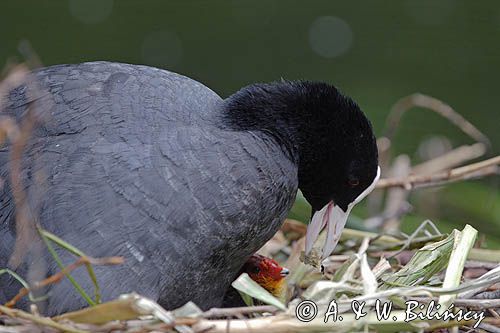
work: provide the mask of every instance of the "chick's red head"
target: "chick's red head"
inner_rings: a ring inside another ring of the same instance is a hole
[[[280,292],[283,287],[284,279],[289,273],[288,269],[282,267],[274,260],[254,253],[248,260],[243,267],[242,271],[247,273],[251,278],[267,290],[275,295]]]

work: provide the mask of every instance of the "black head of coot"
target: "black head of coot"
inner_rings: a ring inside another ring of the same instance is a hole
[[[282,81],[268,84],[255,84],[242,89],[226,100],[226,120],[231,126],[239,129],[260,131],[275,138],[298,166],[298,177],[299,187],[312,207],[313,218],[308,230],[306,252],[310,251],[312,244],[323,227],[328,226],[327,242],[323,251],[323,256],[329,255],[338,240],[352,206],[372,190],[380,173],[378,165],[378,153],[375,136],[370,122],[354,101],[340,92],[333,86],[325,83],[305,81]]]
[[[323,83],[313,83],[309,82],[305,85],[308,87],[306,100],[314,101],[307,109],[312,118],[304,126],[309,125],[308,129],[302,128],[302,158],[299,165],[299,187],[307,200],[311,204],[313,212],[318,211],[325,206],[328,202],[332,201],[346,213],[348,206],[355,201],[363,191],[371,185],[378,172],[378,151],[371,123],[353,100],[342,94],[333,86]]]

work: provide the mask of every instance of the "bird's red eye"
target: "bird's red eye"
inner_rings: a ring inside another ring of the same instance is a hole
[[[355,186],[359,185],[359,180],[357,179],[350,179],[349,182],[348,181],[350,187],[357,187]]]

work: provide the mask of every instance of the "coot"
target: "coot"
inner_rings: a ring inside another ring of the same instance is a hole
[[[285,81],[247,86],[226,99],[221,98],[209,88],[185,76],[152,67],[106,62],[93,62],[80,64],[51,66],[34,72],[37,90],[30,85],[19,86],[8,93],[3,115],[21,121],[30,106],[43,121],[33,132],[24,151],[21,176],[31,213],[41,226],[93,257],[117,255],[125,258],[125,265],[95,268],[105,301],[133,290],[156,301],[169,310],[192,300],[204,309],[220,305],[227,289],[247,259],[277,231],[292,205],[299,187],[312,206],[314,214],[308,230],[306,251],[309,251],[321,228],[328,227],[328,235],[322,256],[328,256],[334,248],[352,206],[372,189],[379,174],[376,142],[369,121],[355,103],[330,84],[304,81]],[[16,236],[15,210],[9,174],[11,145],[7,143],[0,151],[0,175],[4,181],[0,195],[0,268],[8,267]],[[47,314],[55,314],[84,307],[86,303],[66,279],[44,291],[48,297],[38,303]],[[21,265],[13,268],[22,276],[30,280],[29,268],[43,260],[47,276],[60,271],[49,253],[33,253],[40,241],[32,240]],[[0,279],[0,303],[10,299],[20,288],[19,282],[4,274]],[[82,267],[71,274],[90,294],[93,285]],[[73,262],[73,256],[61,250],[57,251],[66,265]]]
[[[289,274],[289,270],[279,265],[279,263],[273,259],[257,254],[253,254],[245,263],[238,274],[247,273],[249,277],[270,293],[279,299],[285,298],[286,288],[286,282],[285,278]],[[231,287],[230,287],[226,293],[222,303],[222,307],[238,307],[245,306],[245,303],[237,290]]]

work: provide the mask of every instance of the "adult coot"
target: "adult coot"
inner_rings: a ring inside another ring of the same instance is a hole
[[[326,226],[328,230],[323,256],[329,255],[334,248],[352,206],[371,190],[379,174],[376,143],[370,123],[355,103],[332,86],[324,83],[300,81],[250,85],[224,100],[202,84],[181,75],[151,67],[105,62],[93,62],[74,65],[61,65],[40,69],[33,74],[36,84],[19,86],[8,93],[4,115],[21,121],[30,108],[45,121],[32,132],[24,151],[21,176],[30,212],[43,227],[93,257],[116,255],[126,257],[125,265],[95,268],[105,301],[132,290],[155,300],[169,310],[192,300],[204,309],[220,305],[226,290],[247,259],[277,231],[293,203],[299,187],[315,212],[308,230],[306,251],[309,251],[321,228]],[[11,145],[7,144],[0,151],[0,175],[4,181],[0,201],[0,268],[7,267],[14,247],[16,234],[14,202],[9,174]],[[42,302],[50,315],[84,307],[86,303],[66,279],[46,290],[49,297]],[[23,263],[13,268],[23,277],[30,279],[29,268],[43,261],[48,276],[59,270],[51,255],[40,253],[39,239],[28,245]],[[4,302],[16,294],[21,285],[12,278],[4,274],[0,279],[0,302]],[[84,268],[71,273],[86,290],[92,291],[92,285]],[[65,251],[58,251],[66,265],[75,259]]]

